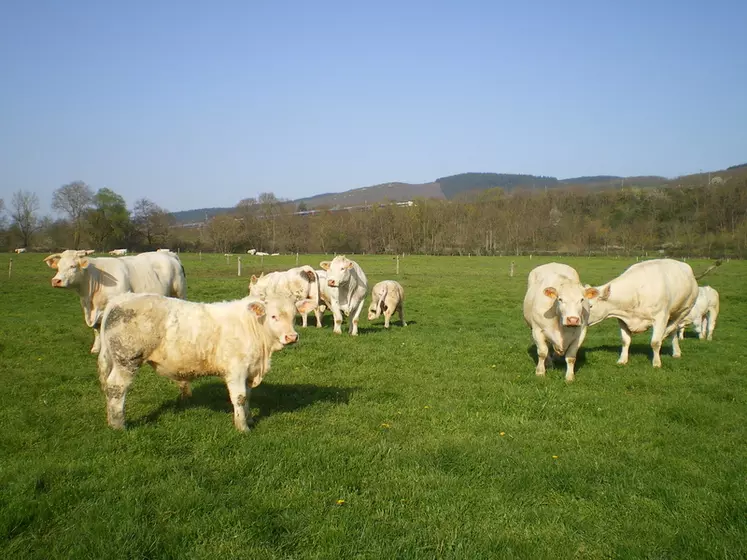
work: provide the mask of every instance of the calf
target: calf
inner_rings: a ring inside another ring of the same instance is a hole
[[[698,294],[695,304],[685,319],[680,325],[678,335],[680,339],[684,338],[684,334],[685,328],[692,323],[696,332],[701,340],[705,339],[712,340],[713,332],[715,328],[720,306],[719,295],[715,289],[709,286],[704,286],[698,288]]]
[[[210,304],[190,302],[156,295],[126,294],[111,301],[104,314],[101,333],[102,347],[98,360],[100,383],[106,396],[108,425],[116,429],[125,429],[125,399],[127,391],[139,367],[146,362],[158,373],[183,385],[195,378],[205,376],[219,376],[226,383],[234,410],[234,424],[237,430],[246,431],[252,422],[249,410],[250,389],[258,386],[269,369],[272,353],[297,340],[298,336],[293,327],[295,308],[290,298],[270,297],[264,302],[250,296],[240,300]]]
[[[367,279],[361,267],[354,261],[348,259],[343,255],[338,255],[331,261],[324,261],[319,264],[327,273],[327,286],[337,289],[330,291],[331,298],[330,307],[334,316],[334,333],[341,334],[342,314],[349,316],[350,322],[349,331],[352,336],[358,336],[358,319],[364,305],[367,292]]]
[[[373,288],[371,297],[372,299],[368,311],[368,320],[371,321],[378,318],[383,311],[385,320],[384,327],[389,329],[390,319],[396,310],[398,311],[402,326],[407,326],[404,317],[404,291],[402,287],[398,282],[390,280],[386,280],[376,284]]]
[[[527,289],[523,305],[524,320],[531,329],[533,339],[537,347],[538,361],[535,372],[538,376],[545,376],[546,364],[550,360],[548,342],[550,342],[555,353],[561,356],[565,355],[566,367],[565,381],[572,382],[575,378],[575,365],[577,352],[585,339],[590,308],[589,299],[598,295],[596,288],[583,286],[575,269],[567,265],[558,263],[549,263],[535,268],[529,273]]]
[[[618,319],[621,331],[622,347],[618,364],[628,364],[631,333],[641,333],[652,327],[651,345],[653,352],[652,367],[661,367],[660,351],[663,339],[672,334],[673,357],[678,358],[682,355],[676,330],[694,306],[698,292],[697,281],[690,266],[686,263],[670,259],[656,259],[633,264],[619,276],[606,284],[598,287],[598,297],[592,299],[589,326],[594,325],[609,317]]]
[[[318,307],[319,303],[319,281],[316,273],[312,267],[306,265],[283,271],[273,272],[257,278],[254,274],[251,278],[249,288],[250,295],[263,299],[270,295],[281,295],[290,297],[295,301],[299,311],[302,303],[309,302],[313,305],[306,305],[307,312]],[[307,326],[307,313],[302,313],[303,328]]]
[[[331,302],[334,297],[337,289],[329,286],[327,282],[327,274],[325,270],[315,270],[319,283],[319,305],[314,310],[317,328],[322,328],[322,321],[325,310],[331,307]],[[307,313],[302,313],[302,326],[307,327]]]

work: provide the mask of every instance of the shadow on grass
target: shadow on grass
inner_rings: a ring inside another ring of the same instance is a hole
[[[320,402],[329,402],[337,404],[348,404],[351,394],[358,389],[354,387],[330,387],[307,384],[276,384],[268,383],[252,389],[249,401],[250,408],[259,408],[259,415],[254,417],[255,424],[276,413],[292,412]],[[233,405],[231,404],[227,388],[224,383],[217,381],[211,382],[204,382],[194,387],[192,396],[185,399],[178,397],[161,405],[158,409],[130,423],[133,427],[157,422],[163,413],[178,413],[189,408],[200,407],[227,414],[233,414]]]
[[[640,355],[650,357],[652,356],[652,350],[650,344],[640,343],[631,344],[629,348],[629,356]],[[604,345],[593,347],[589,347],[585,348],[586,352],[592,353],[599,352],[604,352],[614,354],[619,358],[622,346],[621,344],[619,345]],[[667,351],[671,354],[671,344],[667,345],[663,344],[661,350],[662,355],[665,355]]]
[[[368,326],[364,327],[359,324],[358,333],[363,334],[386,330],[383,325],[383,317],[373,322],[369,322]],[[329,313],[325,313],[322,319],[322,329],[334,329],[334,317]],[[316,318],[310,313],[308,320],[306,329],[316,329]],[[344,335],[349,333],[349,317],[345,317],[341,326]],[[390,321],[390,327],[405,328],[401,324],[399,318],[392,317]],[[298,317],[295,325],[298,333],[302,334],[305,329],[301,325],[301,321]],[[408,326],[413,325],[417,325],[418,321],[411,321],[406,318]],[[365,309],[361,316],[365,315]]]

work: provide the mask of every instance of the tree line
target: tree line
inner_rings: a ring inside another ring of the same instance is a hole
[[[55,193],[52,206],[66,216],[62,220],[39,219],[37,197],[30,193],[15,193],[9,205],[10,227],[3,223],[6,247],[12,249],[14,244],[53,250],[85,247],[104,251],[118,246],[138,251],[164,247],[189,251],[244,252],[251,248],[273,253],[415,253],[441,255],[508,255],[550,252],[569,254],[641,254],[653,252],[676,256],[747,256],[747,178],[735,177],[718,183],[647,188],[630,187],[599,190],[576,187],[543,190],[495,188],[481,191],[469,199],[447,200],[421,199],[406,207],[384,204],[356,210],[317,209],[316,213],[298,215],[299,207],[268,192],[239,201],[232,213],[213,217],[195,228],[176,225],[171,214],[146,199],[138,200],[130,212],[121,196],[108,189],[93,191],[81,181],[62,186]]]
[[[165,210],[146,198],[137,200],[132,210],[128,209],[123,197],[110,189],[104,188],[95,191],[83,181],[75,181],[60,187],[53,193],[52,208],[65,217],[56,219],[40,216],[40,203],[36,193],[21,190],[14,193],[9,201],[6,218],[4,201],[0,198],[0,245],[10,251],[21,246],[31,250],[50,250],[92,248],[102,252],[116,248],[129,248],[133,250],[149,250],[167,245],[171,238],[170,229],[174,222],[173,217]]]

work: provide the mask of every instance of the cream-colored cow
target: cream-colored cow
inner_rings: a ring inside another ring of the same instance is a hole
[[[383,312],[384,316],[384,327],[389,329],[391,316],[398,311],[402,326],[407,326],[404,317],[404,292],[403,288],[398,282],[391,280],[386,280],[378,283],[373,287],[371,297],[372,300],[368,310],[368,317],[369,321],[376,320]]]

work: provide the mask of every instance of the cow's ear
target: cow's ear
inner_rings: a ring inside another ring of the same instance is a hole
[[[61,254],[54,254],[47,256],[44,260],[44,261],[50,268],[57,269],[58,267],[59,260],[61,259]]]
[[[300,273],[301,277],[302,277],[310,282],[314,282],[316,279],[316,275],[314,271],[309,269],[305,269],[300,271]]]
[[[592,299],[598,297],[599,295],[599,290],[593,287],[587,287],[584,293],[584,297],[588,299]]]
[[[320,263],[320,267],[324,270],[329,270],[330,266],[330,261],[323,261],[321,262]]]
[[[603,291],[602,294],[599,299],[603,301],[604,301],[608,300],[611,294],[611,286],[607,285]]]
[[[256,276],[257,275],[252,275],[250,281],[250,285],[253,285],[257,283],[258,279]]]
[[[348,262],[345,267],[347,269],[351,269],[353,266],[353,261],[348,261]]]
[[[264,316],[266,312],[265,306],[262,302],[254,301],[248,305],[249,312],[250,311],[253,313],[259,318]]]
[[[85,258],[79,258],[77,262],[79,268],[83,269],[87,269],[89,265],[89,259],[84,257]]]
[[[543,290],[544,295],[548,297],[553,299],[557,298],[557,290],[553,287],[548,287]]]

